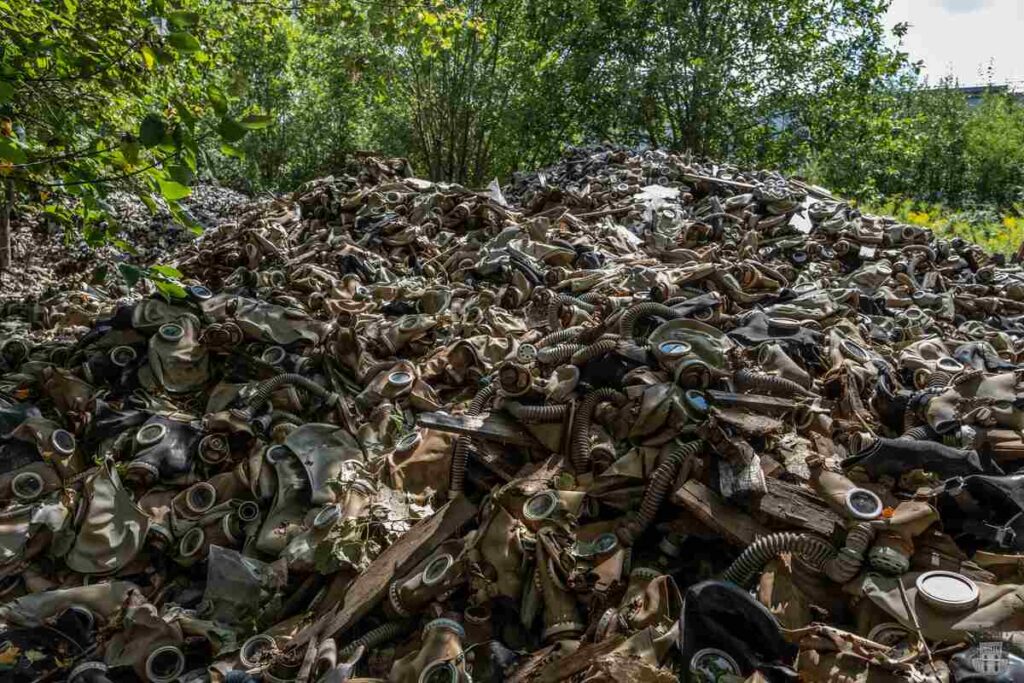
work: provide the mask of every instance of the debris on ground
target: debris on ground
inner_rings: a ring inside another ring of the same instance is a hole
[[[164,205],[154,205],[155,214],[135,195],[125,191],[114,191],[105,199],[111,218],[89,229],[96,232],[96,239],[90,242],[87,236],[65,226],[55,217],[43,211],[18,214],[12,224],[12,269],[0,275],[0,305],[10,301],[40,302],[60,293],[89,287],[98,296],[118,298],[123,293],[117,285],[103,287],[101,293],[94,286],[105,282],[99,276],[109,273],[110,280],[115,280],[118,263],[149,267],[171,256],[184,246],[196,240],[196,234],[178,224]],[[212,228],[236,213],[240,206],[251,203],[248,197],[228,188],[212,184],[197,184],[191,190],[191,195],[180,202],[181,208],[201,227]],[[102,236],[108,231],[109,239]]]
[[[0,325],[0,496],[6,503],[0,548],[0,677],[5,680],[278,682],[637,681],[1013,681],[1024,677],[1024,438],[1024,271],[968,243],[860,212],[824,190],[771,172],[749,172],[656,151],[576,149],[555,166],[482,191],[417,179],[404,161],[365,156],[356,170],[306,184],[291,195],[234,209],[229,219],[171,254],[187,296],[136,298],[78,284],[31,303],[7,302]]]

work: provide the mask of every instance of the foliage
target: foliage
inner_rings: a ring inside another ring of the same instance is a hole
[[[113,182],[129,185],[152,210],[160,198],[178,222],[196,231],[201,228],[177,202],[188,196],[205,144],[217,130],[223,138],[238,140],[249,131],[264,128],[270,121],[259,111],[235,111],[228,96],[204,87],[216,52],[208,48],[216,43],[218,33],[202,26],[200,14],[153,0],[142,4],[127,0],[44,0],[14,3],[0,0],[0,174],[18,195],[48,202],[51,214],[80,228],[89,240],[114,237],[117,231],[102,199]],[[74,198],[73,203],[49,201],[55,191]]]
[[[894,217],[901,222],[932,229],[938,236],[947,238],[960,237],[981,245],[990,251],[1010,255],[1015,253],[1024,239],[1024,206],[1019,204],[1002,211],[992,205],[973,205],[952,209],[945,205],[907,198],[889,198],[884,200],[859,202],[858,207],[865,213]]]
[[[0,178],[13,182],[20,200],[42,201],[56,218],[76,226],[91,244],[117,238],[102,198],[112,183],[133,188],[150,207],[165,201],[179,222],[198,228],[178,205],[196,176],[209,175],[251,192],[280,190],[341,169],[347,154],[366,148],[409,157],[420,175],[474,186],[555,160],[565,145],[604,141],[656,146],[802,174],[845,194],[874,203],[893,196],[964,211],[979,207],[1012,217],[1024,183],[1024,108],[1009,95],[993,93],[972,109],[951,81],[931,88],[897,47],[908,26],[884,26],[889,0],[428,0],[37,0],[0,2]],[[55,191],[76,200],[54,202]]]

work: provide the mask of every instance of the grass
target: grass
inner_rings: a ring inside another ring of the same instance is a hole
[[[948,238],[958,236],[980,245],[992,252],[1010,255],[1016,252],[1024,238],[1024,207],[1017,206],[1012,212],[1001,211],[994,207],[986,206],[954,210],[941,205],[901,198],[889,198],[875,202],[863,202],[856,204],[863,213],[891,216],[904,223],[929,228],[939,237]]]

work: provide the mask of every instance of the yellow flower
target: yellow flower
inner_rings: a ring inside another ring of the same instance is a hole
[[[928,225],[930,221],[930,215],[925,212],[921,212],[909,211],[907,215],[907,221],[915,225],[922,226]]]

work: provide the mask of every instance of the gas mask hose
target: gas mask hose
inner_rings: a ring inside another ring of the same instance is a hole
[[[778,532],[759,537],[747,547],[722,575],[722,579],[743,587],[747,586],[754,577],[772,559],[785,552],[791,552],[802,557],[813,569],[820,570],[825,563],[835,555],[835,550],[832,545],[822,539],[812,535],[788,532]]]
[[[599,402],[606,401],[613,401],[621,405],[625,400],[625,396],[613,388],[601,388],[590,393],[580,402],[573,431],[572,442],[572,461],[578,475],[589,472],[591,464],[590,459],[591,444],[590,439],[590,431],[593,413]]]
[[[453,453],[450,473],[449,498],[454,498],[463,492],[469,447],[471,440],[470,436],[463,435],[458,437]],[[496,393],[497,389],[497,384],[490,384],[481,388],[472,399],[466,414],[470,416],[475,416],[480,414]]]
[[[686,460],[699,454],[704,446],[702,441],[695,441],[678,445],[652,474],[644,494],[639,511],[635,517],[619,527],[616,532],[623,545],[631,546],[637,537],[641,535],[653,521],[670,487],[679,475],[680,470]]]

